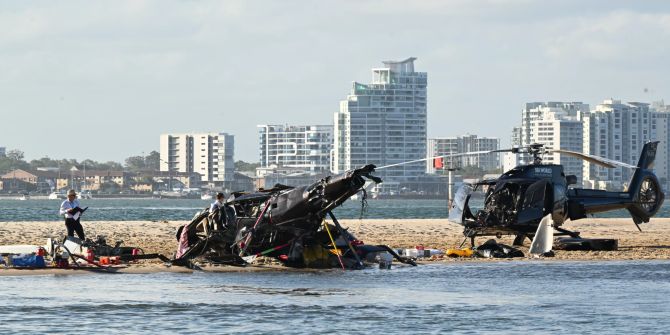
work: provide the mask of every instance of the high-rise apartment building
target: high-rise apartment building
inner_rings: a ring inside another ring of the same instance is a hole
[[[433,157],[445,155],[450,155],[468,152],[487,151],[495,150],[499,149],[500,143],[498,138],[479,137],[476,135],[463,135],[465,136],[437,138],[428,139],[428,144],[427,157]],[[467,155],[454,157],[448,157],[443,160],[446,167],[455,167],[476,166],[481,168],[486,171],[497,170],[500,166],[500,153],[488,153],[486,154]],[[428,173],[435,173],[435,169],[432,161],[427,161],[426,169]]]
[[[521,164],[521,159],[520,155],[513,153],[509,152],[505,152],[502,156],[502,167],[504,172],[508,171]],[[511,137],[510,139],[511,147],[517,147],[521,146],[522,142],[521,131],[521,127],[514,127],[512,131]]]
[[[565,111],[559,109],[545,112],[542,119],[531,121],[531,143],[536,143],[543,144],[545,148],[550,148],[574,151],[582,153],[583,149],[583,127],[579,115],[575,116],[570,115]],[[550,153],[543,156],[543,163],[550,164],[558,164],[563,165],[565,173],[577,176],[578,183],[582,183],[582,160],[574,157],[558,153]]]
[[[522,111],[522,125],[520,130],[516,131],[514,136],[520,139],[520,146],[527,146],[534,143],[539,143],[549,148],[568,150],[582,152],[583,148],[583,127],[580,119],[584,113],[589,113],[589,105],[579,102],[533,102],[526,103]],[[557,153],[545,154],[542,162],[549,164],[563,164],[566,174],[576,175],[580,183],[582,179],[582,161],[573,157]],[[520,155],[520,164],[528,164],[532,162],[532,158],[528,155]],[[508,158],[508,166],[513,162]]]
[[[185,134],[164,134],[160,136],[160,156],[161,162],[160,171],[185,172],[196,172],[202,175],[202,181],[218,186],[225,186],[225,182],[231,182],[234,178],[234,136],[226,133],[189,133]]]
[[[259,137],[260,168],[268,168],[272,166],[296,168],[311,173],[326,173],[330,171],[330,160],[333,138],[333,125],[310,125],[306,126],[288,125],[258,125]]]
[[[618,100],[609,99],[596,106],[594,110],[584,117],[584,126],[585,132],[584,141],[585,147],[584,152],[590,154],[623,162],[634,165],[638,162],[643,145],[652,138],[652,114],[649,108],[649,104],[635,102],[623,103]],[[584,173],[585,185],[590,187],[619,189],[628,183],[634,171],[628,168],[620,167],[611,169],[603,167],[584,161]]]
[[[0,157],[5,157],[6,155],[6,148],[4,147],[0,147]]]
[[[425,158],[427,134],[427,73],[414,71],[414,61],[417,59],[412,57],[402,61],[385,61],[383,68],[372,68],[372,82],[368,84],[354,82],[347,99],[340,102],[340,111],[334,114],[334,126],[333,171],[337,173],[374,163],[378,167]],[[375,173],[384,179],[383,187],[390,186],[398,183],[416,180],[425,173],[425,162],[419,162],[379,170]]]
[[[657,148],[656,160],[655,161],[654,170],[658,177],[664,189],[666,190],[670,189],[670,105],[666,105],[661,101],[652,104],[651,123],[651,139],[660,142]]]
[[[520,145],[525,146],[532,144],[533,131],[532,126],[533,121],[544,119],[548,112],[562,112],[564,116],[574,117],[578,116],[579,112],[585,113],[589,111],[589,105],[581,102],[553,102],[536,102],[526,103],[522,111],[522,122],[520,132],[521,141]]]

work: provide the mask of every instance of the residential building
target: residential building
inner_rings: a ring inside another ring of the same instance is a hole
[[[160,171],[190,173],[196,172],[201,175],[202,181],[214,186],[223,186],[234,180],[234,136],[226,133],[189,133],[185,134],[164,134],[160,136]]]
[[[534,133],[533,122],[548,118],[548,113],[554,113],[552,117],[559,115],[561,117],[576,118],[580,113],[584,114],[589,112],[589,105],[581,102],[534,102],[526,103],[522,111],[522,123],[518,135],[514,134],[520,139],[519,146],[527,146],[533,143],[533,139],[540,137]],[[521,163],[529,163],[533,161],[530,156],[521,154],[520,159]],[[546,137],[545,133],[542,137]]]
[[[47,192],[53,190],[56,184],[56,181],[58,174],[53,172],[45,171],[28,171],[20,169],[16,169],[6,173],[0,177],[3,181],[3,190],[24,191],[28,191]]]
[[[653,114],[650,110],[649,104],[635,102],[623,103],[619,100],[609,99],[596,106],[592,112],[584,115],[583,125],[584,129],[584,152],[589,154],[636,165],[639,159],[643,145],[652,138],[652,126],[654,122]],[[632,175],[633,171],[629,168],[619,167],[611,169],[603,167],[584,161],[584,174],[585,186],[597,188],[618,190],[626,187]],[[660,146],[657,155],[657,161],[663,161],[667,155]],[[657,127],[655,135],[661,135],[662,127]],[[655,119],[657,123],[665,119],[660,117]],[[659,116],[665,115],[659,112]]]
[[[652,103],[651,122],[651,140],[660,141],[658,146],[654,169],[664,189],[666,190],[670,189],[670,105],[666,105],[662,102]]]
[[[518,154],[510,152],[505,152],[502,156],[502,167],[504,172],[508,171],[520,165],[521,163],[521,158]],[[511,147],[520,147],[522,144],[521,127],[514,127],[512,131],[511,138]]]
[[[542,114],[542,118],[531,121],[530,127],[531,131],[530,143],[536,143],[543,144],[545,148],[559,149],[579,152],[583,152],[583,129],[582,122],[580,118],[583,112],[579,111],[577,115],[573,115],[568,111],[557,108],[552,108]],[[581,159],[571,156],[554,152],[543,155],[542,162],[546,164],[556,164],[563,165],[565,174],[576,175],[578,184],[582,184],[582,173],[583,167]]]
[[[589,105],[581,102],[551,102],[527,102],[522,110],[522,120],[521,127],[513,129],[512,138],[512,145],[526,147],[534,143],[539,143],[548,148],[568,150],[582,152],[583,148],[583,127],[581,121],[582,115],[589,112]],[[564,166],[565,173],[577,176],[578,182],[582,182],[582,163],[579,159],[559,153],[550,153],[543,156],[543,162],[549,164],[560,164]],[[515,166],[532,163],[532,156],[528,154],[519,154],[515,155],[507,153],[504,157],[503,169],[507,171]]]
[[[373,163],[379,167],[425,158],[427,147],[427,72],[415,72],[414,65],[415,57],[401,61],[385,61],[382,68],[372,68],[372,81],[368,84],[353,82],[350,93],[345,100],[340,102],[340,111],[334,114],[334,145],[332,159],[332,171],[339,173]],[[410,182],[418,180],[426,171],[425,162],[410,163],[377,170],[376,174],[383,179],[382,188],[398,188],[402,182]]]
[[[6,157],[6,148],[4,147],[0,147],[0,157]]]
[[[500,147],[500,142],[498,138],[479,137],[476,135],[463,135],[465,136],[437,138],[428,139],[428,146],[427,157],[433,157],[445,155],[450,155],[468,152],[487,151],[498,150]],[[455,167],[476,166],[488,171],[499,169],[500,165],[500,153],[488,153],[486,154],[466,155],[454,157],[446,157],[444,160],[445,167]],[[433,165],[433,161],[429,160],[426,165],[427,173],[435,173],[436,171]]]
[[[304,172],[296,172],[294,173],[269,173],[261,177],[256,179],[256,188],[261,189],[269,189],[278,184],[292,186],[296,187],[301,186],[310,185],[318,181],[322,178],[324,178],[328,175],[327,173],[315,174]]]
[[[139,192],[179,190],[197,188],[201,188],[202,179],[200,174],[195,172],[152,171],[141,171],[131,175],[132,183],[131,189]]]
[[[260,168],[277,167],[286,167],[297,168],[310,173],[321,173],[330,171],[330,159],[333,137],[333,125],[309,125],[305,126],[291,125],[258,125],[259,139]]]
[[[57,189],[60,190],[70,188],[78,190],[101,191],[116,191],[128,188],[131,184],[130,182],[131,173],[122,171],[102,170],[80,170],[74,169],[67,172],[61,172],[59,176],[56,180]]]

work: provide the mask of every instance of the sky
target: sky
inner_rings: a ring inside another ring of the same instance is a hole
[[[533,101],[581,101],[594,106],[607,98],[647,102],[670,99],[670,1],[623,1],[433,0],[411,1],[382,0],[260,1],[0,1],[0,147],[23,150],[27,159],[45,157],[123,161],[126,157],[158,151],[161,133],[224,132],[235,135],[235,160],[258,161],[257,124],[332,124],[333,115],[350,92],[352,81],[371,82],[371,68],[381,66],[382,61],[416,57],[415,70],[428,73],[428,137],[473,134],[498,138],[507,146],[512,127],[519,126],[522,104]]]

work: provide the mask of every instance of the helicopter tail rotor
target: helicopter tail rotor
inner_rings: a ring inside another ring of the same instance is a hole
[[[664,194],[657,178],[650,169],[653,165],[656,153],[657,146],[659,142],[649,142],[644,146],[636,169],[631,180],[628,192],[633,200],[631,204],[627,208],[637,226],[641,222],[648,222],[650,218],[658,212],[664,200]]]

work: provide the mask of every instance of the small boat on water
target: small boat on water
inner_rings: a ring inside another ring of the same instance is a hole
[[[212,194],[208,193],[205,193],[201,195],[201,200],[213,200],[213,198]]]
[[[66,193],[60,192],[53,192],[49,194],[48,198],[49,200],[53,200],[66,199],[67,198],[65,194]]]
[[[30,198],[31,197],[27,194],[23,194],[17,198],[17,200],[26,201],[24,200],[29,200]]]
[[[92,193],[88,190],[83,190],[78,194],[78,198],[81,199],[92,199]]]

